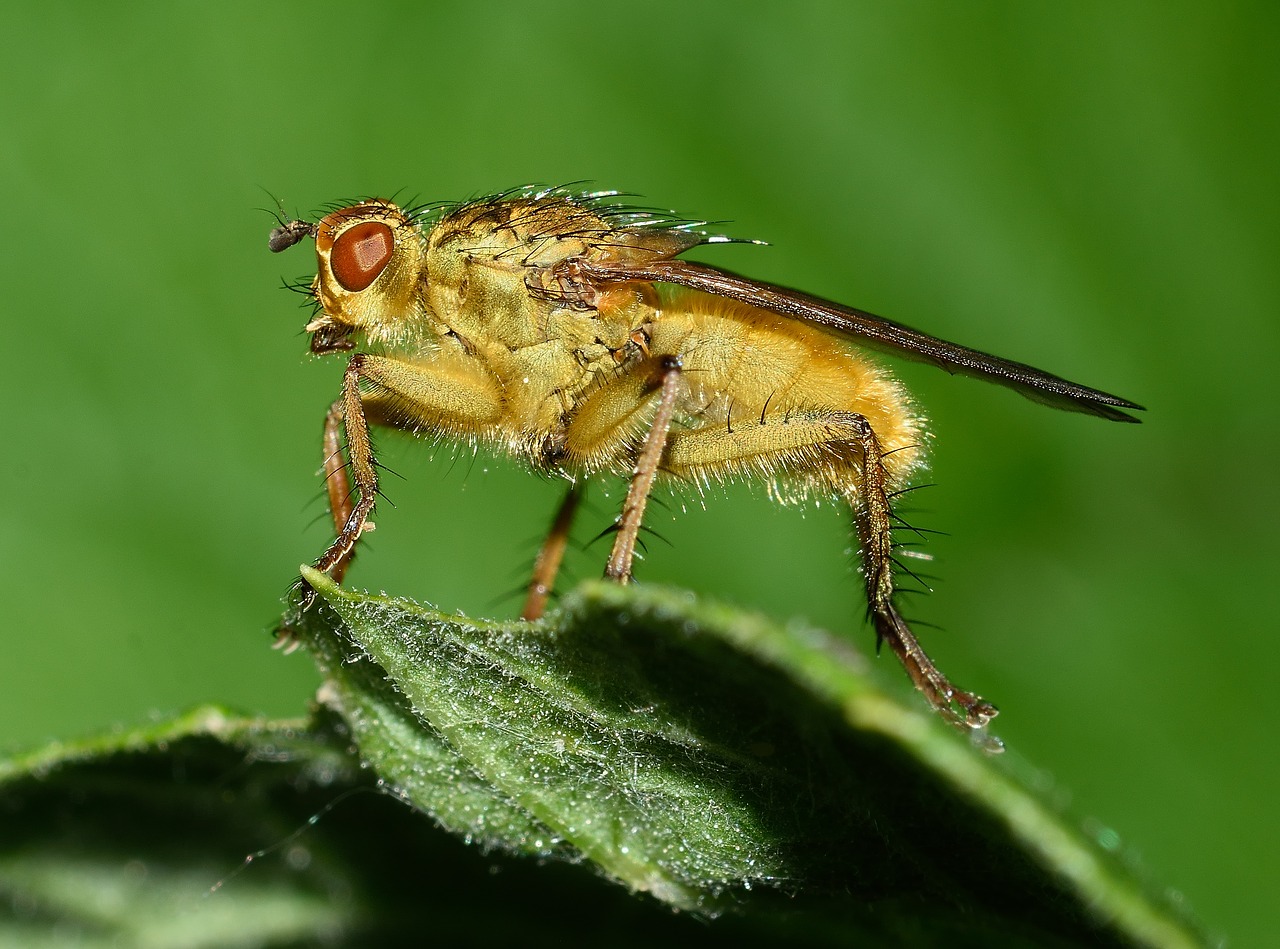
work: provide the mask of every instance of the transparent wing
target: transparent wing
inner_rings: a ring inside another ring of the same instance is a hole
[[[574,275],[595,285],[632,281],[649,281],[677,284],[820,325],[855,336],[871,348],[934,365],[949,372],[976,377],[1014,389],[1030,399],[1061,409],[1088,413],[1116,421],[1135,422],[1141,421],[1120,409],[1143,410],[1137,403],[1066,380],[1035,368],[942,340],[867,312],[693,262],[671,259],[590,263],[579,258]]]

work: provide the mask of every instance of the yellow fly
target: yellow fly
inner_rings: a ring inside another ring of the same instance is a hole
[[[925,422],[900,384],[863,352],[870,347],[1005,385],[1055,407],[1131,422],[1134,403],[1026,366],[943,341],[862,311],[678,258],[692,246],[723,241],[677,219],[618,205],[614,193],[577,194],[553,189],[516,191],[440,209],[404,209],[377,198],[334,210],[318,222],[284,221],[269,236],[273,252],[313,236],[319,269],[309,288],[316,310],[307,327],[315,355],[351,351],[339,397],[328,411],[324,429],[324,469],[337,537],[314,565],[340,581],[375,505],[380,481],[368,434],[370,423],[486,446],[568,479],[571,487],[535,564],[523,616],[540,617],[551,591],[584,478],[602,472],[630,479],[604,576],[626,584],[646,505],[656,478],[695,485],[749,477],[766,482],[778,498],[841,498],[852,511],[876,642],[888,642],[918,689],[945,719],[963,728],[982,729],[998,710],[978,695],[955,688],[930,660],[895,605],[893,499],[924,463]]]

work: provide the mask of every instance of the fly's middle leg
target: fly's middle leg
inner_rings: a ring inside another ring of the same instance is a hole
[[[656,410],[649,430],[642,444],[617,526],[615,541],[605,571],[605,577],[626,584],[631,578],[634,552],[648,499],[665,453],[679,393],[681,364],[677,357],[670,356],[660,359],[659,377],[661,381]]]
[[[574,483],[569,489],[557,512],[549,532],[536,558],[521,617],[525,620],[536,620],[542,616],[547,602],[551,595],[567,544],[573,520],[584,493],[581,484]]]

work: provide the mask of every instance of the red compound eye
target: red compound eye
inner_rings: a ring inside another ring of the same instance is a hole
[[[344,289],[353,292],[365,290],[382,272],[392,256],[394,244],[391,228],[380,221],[368,221],[353,226],[346,230],[334,241],[330,255],[330,263],[334,276]]]

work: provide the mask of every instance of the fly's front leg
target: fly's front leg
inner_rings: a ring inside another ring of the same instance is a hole
[[[652,423],[641,448],[618,522],[614,545],[605,570],[605,577],[624,584],[630,580],[635,547],[649,496],[665,451],[678,396],[682,365],[678,357],[668,356],[661,359],[661,384],[658,404]]]
[[[487,434],[502,410],[502,389],[485,366],[468,358],[440,359],[425,365],[373,354],[357,354],[351,359],[343,378],[342,394],[326,416],[324,440],[326,488],[336,531],[335,540],[313,566],[340,581],[354,556],[356,543],[363,532],[373,527],[369,519],[378,494],[379,482],[369,434],[370,423],[462,439],[475,438]],[[303,608],[314,601],[314,591],[303,585]],[[341,441],[345,432],[345,462]]]
[[[335,535],[341,532],[350,516],[353,508],[351,480],[348,476],[341,435],[344,417],[343,399],[336,400],[326,414],[323,437],[323,460],[322,473],[334,527]],[[345,557],[337,562],[330,571],[330,576],[339,584],[355,555],[354,546]],[[364,529],[371,529],[373,524],[369,521]]]
[[[326,417],[324,440],[325,459],[323,469],[330,506],[337,536],[329,547],[313,565],[316,570],[327,573],[340,582],[353,556],[356,542],[364,530],[377,497],[378,481],[366,419],[359,388],[365,357],[358,353],[350,361],[344,374],[341,396],[330,409]],[[314,590],[304,583],[302,607],[307,609],[315,599]],[[344,465],[338,428],[345,430],[347,461]],[[353,479],[358,496],[353,502],[351,484]]]

